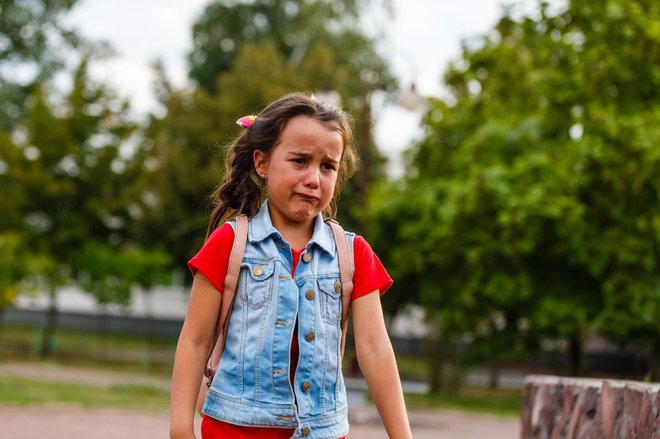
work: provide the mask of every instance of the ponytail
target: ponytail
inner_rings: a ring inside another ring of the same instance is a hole
[[[214,206],[209,221],[206,235],[207,239],[215,228],[225,220],[234,216],[244,214],[251,218],[256,214],[262,201],[262,189],[263,183],[254,181],[258,179],[254,171],[253,156],[253,149],[248,147],[245,140],[249,132],[245,132],[229,146],[225,164],[226,171],[224,179],[211,195],[211,202]]]

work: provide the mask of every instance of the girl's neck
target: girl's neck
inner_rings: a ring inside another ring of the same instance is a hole
[[[279,221],[275,218],[270,217],[273,225],[280,233],[284,239],[288,242],[292,249],[299,250],[303,249],[310,240],[313,234],[314,226],[314,220],[303,223],[294,223],[283,221]]]
[[[280,232],[285,240],[288,242],[292,249],[299,250],[304,249],[307,244],[310,240],[312,236],[313,228],[313,223],[310,223],[309,231],[301,229],[293,228],[287,228],[283,230],[278,227],[276,227]]]

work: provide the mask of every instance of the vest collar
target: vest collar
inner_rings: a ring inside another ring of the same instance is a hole
[[[272,224],[268,206],[268,200],[265,200],[258,212],[249,222],[248,237],[248,242],[253,243],[260,242],[273,235],[284,241],[283,237]],[[306,248],[311,248],[312,244],[315,244],[329,254],[332,254],[334,250],[334,239],[329,228],[325,223],[320,212],[314,219],[314,229],[312,237]]]

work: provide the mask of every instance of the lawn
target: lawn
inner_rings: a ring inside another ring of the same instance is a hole
[[[486,413],[505,416],[517,417],[521,414],[522,400],[522,392],[517,390],[499,389],[491,389],[476,387],[463,387],[455,394],[450,395],[410,394],[405,394],[406,404],[409,409],[452,409],[480,413]]]
[[[107,387],[99,387],[80,384],[55,382],[5,376],[0,376],[0,404],[20,405],[21,406],[51,403],[64,404],[75,404],[84,407],[111,407],[153,409],[165,409],[169,403],[169,391],[155,386],[127,385],[114,385]]]
[[[50,361],[63,367],[74,366],[99,371],[142,373],[148,376],[169,379],[176,340],[169,338],[151,339],[89,331],[75,331],[59,330],[57,336],[56,355]],[[169,393],[166,389],[141,385],[128,385],[124,381],[120,385],[106,386],[93,386],[83,383],[53,382],[35,377],[16,377],[8,375],[0,376],[0,404],[26,405],[49,403],[73,403],[88,407],[165,408],[169,402]],[[452,409],[509,416],[519,416],[523,392],[514,390],[463,387],[456,394],[446,395],[407,394],[406,399],[409,409]],[[0,361],[33,361],[36,365],[41,361],[36,356],[39,332],[36,328],[5,326],[0,341]],[[408,380],[427,380],[428,365],[423,358],[400,356],[397,359],[402,377]]]

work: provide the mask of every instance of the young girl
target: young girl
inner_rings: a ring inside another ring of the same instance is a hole
[[[245,129],[229,148],[226,178],[213,194],[215,208],[211,216],[205,245],[188,264],[194,276],[188,309],[176,351],[172,380],[170,433],[172,438],[194,438],[193,420],[200,381],[214,334],[229,256],[234,237],[233,221],[216,227],[224,220],[243,213],[249,217],[248,236],[222,359],[206,399],[202,424],[202,438],[343,438],[348,432],[346,393],[342,374],[340,347],[341,291],[337,251],[330,227],[322,219],[335,214],[337,195],[356,163],[348,116],[341,110],[296,92],[274,102],[257,115],[238,119]],[[379,297],[393,282],[364,238],[346,233],[355,263],[351,309],[357,359],[390,438],[412,438],[393,351],[385,326]]]

